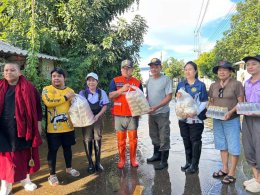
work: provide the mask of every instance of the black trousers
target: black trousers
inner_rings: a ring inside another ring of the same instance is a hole
[[[204,128],[204,124],[202,123],[189,124],[182,121],[179,121],[180,133],[183,139],[184,140],[188,142],[192,142],[201,141],[202,137],[202,135]]]
[[[66,168],[71,168],[72,164],[72,151],[71,147],[76,143],[75,140],[75,135],[74,131],[70,131],[72,132],[60,133],[47,133],[48,149],[48,155],[47,157],[49,169],[49,173],[53,176],[56,172],[56,164],[57,152],[61,145],[63,149],[64,160],[65,159]]]
[[[202,135],[204,128],[204,124],[202,123],[189,124],[182,121],[179,121],[180,133],[183,139],[184,147],[185,147],[186,161],[188,161],[188,163],[191,163],[192,159],[193,156],[194,158],[193,149],[194,143],[199,142],[201,146],[201,143]],[[201,152],[200,150],[199,154]],[[200,154],[197,155],[200,156]]]

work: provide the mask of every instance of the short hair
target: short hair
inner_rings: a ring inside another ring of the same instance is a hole
[[[66,78],[66,76],[65,71],[61,68],[58,67],[54,68],[51,72],[51,77],[54,72],[55,72],[59,74],[63,75],[64,78]]]
[[[12,65],[16,67],[17,67],[18,71],[20,71],[20,65],[17,63],[12,62],[8,62],[7,64],[6,62],[4,66],[8,65]]]

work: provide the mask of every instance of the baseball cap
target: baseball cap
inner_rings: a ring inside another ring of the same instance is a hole
[[[213,70],[212,68],[213,73],[217,74],[218,70],[220,67],[231,70],[231,71],[235,72],[235,70],[230,62],[226,61],[220,61],[219,64],[214,67],[213,66]]]
[[[157,58],[152,58],[152,59],[148,65],[149,65],[149,66],[153,64],[156,65],[161,65],[161,60],[160,60]]]
[[[260,55],[255,55],[257,56],[248,56],[242,59],[246,64],[247,61],[252,59],[257,61],[260,62]]]
[[[123,60],[121,63],[121,68],[126,66],[130,68],[134,67],[133,66],[133,63],[129,60],[125,59],[127,60]]]
[[[98,75],[96,73],[92,72],[88,74],[85,78],[86,81],[89,77],[92,77],[96,80],[98,81]]]

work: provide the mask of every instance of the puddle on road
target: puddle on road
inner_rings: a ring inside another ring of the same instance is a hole
[[[138,133],[139,140],[138,144],[137,159],[140,165],[137,169],[130,166],[129,161],[129,151],[127,151],[127,160],[125,168],[121,170],[117,170],[117,163],[118,159],[116,134],[113,128],[113,119],[109,114],[105,118],[105,126],[103,134],[102,155],[102,165],[106,168],[104,172],[91,175],[87,174],[87,163],[83,147],[82,140],[81,130],[76,131],[77,138],[77,143],[73,148],[73,166],[81,172],[80,178],[72,178],[64,173],[64,162],[61,148],[59,151],[57,162],[57,173],[62,185],[56,187],[52,187],[47,183],[48,171],[46,159],[47,153],[47,149],[46,142],[40,149],[42,169],[32,179],[38,184],[39,188],[34,192],[30,193],[23,190],[19,184],[14,185],[14,193],[18,195],[35,194],[39,195],[44,194],[88,194],[92,195],[107,194],[130,195],[134,194],[153,195],[179,195],[183,194],[187,195],[194,194],[194,195],[205,194],[213,195],[226,194],[242,195],[247,194],[242,186],[242,182],[250,175],[250,171],[242,155],[238,165],[237,178],[237,183],[228,186],[221,184],[220,180],[212,179],[212,173],[221,167],[219,152],[214,149],[213,134],[210,128],[205,129],[203,133],[203,145],[200,163],[200,169],[199,174],[191,175],[186,175],[179,169],[185,162],[184,149],[181,136],[179,132],[177,120],[173,109],[171,109],[171,113],[170,117],[171,121],[171,146],[169,158],[169,165],[168,169],[158,171],[154,171],[154,164],[147,164],[146,159],[152,155],[153,149],[149,135],[148,122],[148,115],[141,116]],[[212,121],[207,119],[206,126],[211,128]],[[171,103],[171,108],[175,105]]]

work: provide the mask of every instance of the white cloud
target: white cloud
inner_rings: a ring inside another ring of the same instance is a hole
[[[148,32],[144,38],[144,44],[150,47],[150,49],[167,50],[172,50],[176,53],[180,53],[181,54],[185,53],[189,54],[193,51],[194,39],[193,41],[194,33],[194,29],[196,25],[200,10],[202,2],[202,0],[140,0],[139,10],[132,12],[132,8],[128,13],[124,14],[124,17],[130,19],[132,18],[134,14],[139,14],[143,16],[146,20],[149,27]],[[208,8],[202,25],[205,25],[209,22],[213,21],[226,15],[232,7],[235,4],[229,0],[209,0]],[[207,43],[207,45],[204,49],[212,48],[213,43]]]

